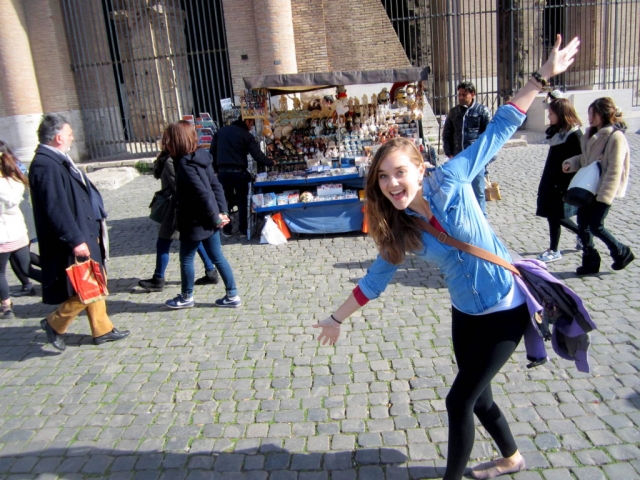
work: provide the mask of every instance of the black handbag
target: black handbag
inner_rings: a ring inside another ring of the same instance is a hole
[[[171,207],[172,200],[171,196],[167,197],[161,190],[154,193],[151,203],[149,204],[150,212],[149,218],[154,221],[161,224],[165,216]]]

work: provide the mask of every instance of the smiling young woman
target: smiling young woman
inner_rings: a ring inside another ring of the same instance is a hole
[[[342,322],[359,308],[382,293],[409,252],[438,265],[444,276],[452,301],[452,340],[458,371],[446,400],[449,423],[449,439],[445,480],[461,480],[474,443],[474,413],[495,441],[503,458],[475,467],[470,473],[473,478],[489,478],[523,470],[525,465],[505,418],[493,400],[490,382],[515,350],[530,319],[524,296],[508,270],[443,243],[420,228],[417,219],[425,220],[438,230],[458,239],[489,251],[507,261],[512,262],[506,248],[494,233],[482,212],[470,184],[524,120],[526,111],[548,79],[565,71],[573,61],[579,42],[576,38],[561,50],[559,36],[549,58],[536,74],[513,98],[510,104],[501,107],[485,131],[475,143],[425,177],[422,157],[414,144],[406,139],[395,139],[383,145],[374,156],[366,184],[367,207],[371,235],[379,250],[378,256],[347,300],[335,312],[313,326],[322,329],[318,339],[321,343],[333,345],[338,339]]]

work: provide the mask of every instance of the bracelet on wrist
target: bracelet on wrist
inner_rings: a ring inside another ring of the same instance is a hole
[[[342,324],[342,321],[337,320],[332,313],[330,316],[334,321],[340,325]]]
[[[550,86],[549,85],[548,81],[537,71],[536,71],[532,74],[531,78],[541,85],[543,90]]]

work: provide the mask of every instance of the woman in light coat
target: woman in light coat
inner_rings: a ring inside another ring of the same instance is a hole
[[[6,268],[10,257],[13,252],[22,264],[23,269],[27,270],[30,261],[29,250],[29,238],[24,218],[20,207],[28,180],[20,170],[11,151],[5,143],[0,141],[0,297],[2,305],[2,314],[0,318],[5,319],[14,318],[6,274]]]
[[[579,235],[583,245],[582,265],[576,269],[576,274],[582,275],[598,273],[601,261],[600,256],[593,243],[594,236],[602,240],[608,248],[613,261],[611,268],[615,270],[622,270],[636,258],[628,246],[621,243],[605,227],[604,222],[615,198],[621,198],[625,195],[628,181],[630,165],[630,152],[625,135],[626,126],[622,119],[622,113],[610,97],[602,97],[595,100],[589,107],[588,111],[590,128],[581,140],[582,154],[563,161],[563,172],[571,173],[596,161],[601,162],[601,175],[595,200],[591,204],[579,208],[577,215]]]

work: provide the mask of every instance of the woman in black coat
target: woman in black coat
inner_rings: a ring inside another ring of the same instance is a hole
[[[173,241],[179,238],[176,222],[176,174],[173,160],[166,149],[167,138],[165,133],[162,140],[163,149],[154,162],[154,177],[161,180],[161,192],[165,197],[170,199],[170,206],[165,213],[160,224],[156,246],[156,265],[153,277],[139,281],[137,285],[150,292],[162,292],[165,285],[165,273],[170,257],[170,248]],[[205,275],[195,281],[195,285],[217,284],[219,280],[218,274],[201,243],[196,251],[205,265]]]
[[[563,98],[552,99],[548,107],[550,127],[546,130],[547,138],[550,147],[538,190],[537,206],[536,215],[547,218],[549,225],[550,240],[549,249],[538,256],[538,260],[545,262],[551,262],[563,258],[558,248],[562,226],[578,235],[578,225],[570,218],[578,213],[576,208],[564,203],[563,198],[573,175],[569,175],[563,172],[562,167],[563,161],[581,153],[580,141],[582,134],[580,129],[581,123],[574,109],[568,100]]]
[[[216,267],[225,285],[226,295],[215,302],[216,306],[236,308],[241,305],[231,267],[223,254],[220,238],[220,229],[229,222],[228,209],[223,190],[212,168],[212,158],[208,151],[197,148],[197,136],[193,125],[185,121],[179,121],[168,126],[165,132],[167,139],[166,147],[174,161],[176,170],[177,221],[180,238],[181,292],[178,296],[166,302],[167,306],[174,309],[194,307],[193,291],[194,283],[194,257],[200,242]]]

